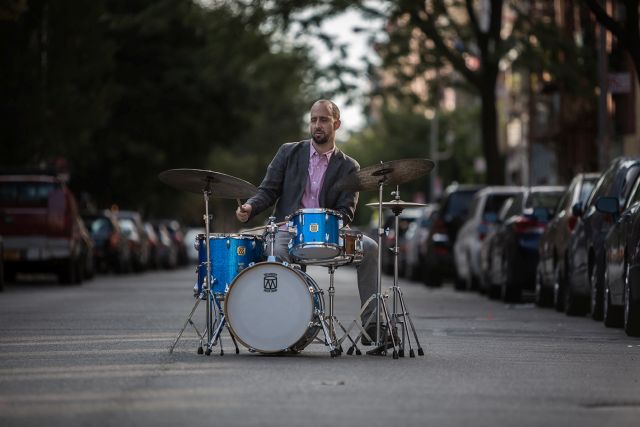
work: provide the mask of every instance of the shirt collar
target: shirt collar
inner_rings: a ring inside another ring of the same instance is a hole
[[[336,147],[335,146],[329,151],[323,154],[318,153],[313,144],[312,142],[310,145],[310,154],[309,158],[311,159],[315,153],[319,156],[323,156],[322,155],[326,156],[328,162],[329,160],[330,162],[331,157],[335,151]]]

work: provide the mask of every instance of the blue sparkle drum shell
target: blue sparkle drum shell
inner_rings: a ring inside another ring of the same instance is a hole
[[[253,264],[264,260],[264,242],[263,237],[245,234],[210,234],[211,288],[215,295],[225,295],[232,282],[241,271]],[[207,252],[204,234],[199,234],[196,238],[196,247],[198,251],[198,263],[197,294],[200,294],[205,283],[207,268]]]
[[[290,217],[288,225],[292,237],[289,246],[289,254],[298,260],[325,260],[333,258],[341,254],[340,227],[341,229],[343,224],[340,213],[333,210],[321,208],[314,208],[310,209],[301,209],[297,211]]]

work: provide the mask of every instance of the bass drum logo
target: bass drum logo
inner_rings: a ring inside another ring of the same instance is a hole
[[[264,288],[264,292],[277,292],[277,274],[275,273],[265,273],[264,276],[264,282],[263,284]]]

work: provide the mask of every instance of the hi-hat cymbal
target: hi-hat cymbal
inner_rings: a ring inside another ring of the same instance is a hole
[[[386,185],[399,185],[411,181],[429,173],[435,166],[434,162],[428,159],[401,159],[384,162],[366,167],[341,179],[337,184],[338,188],[343,190],[360,191],[365,191],[378,189],[380,182]]]
[[[157,177],[163,182],[177,189],[193,193],[201,194],[205,191],[209,192],[211,197],[233,199],[244,199],[249,198],[256,194],[257,189],[253,184],[238,178],[218,172],[208,170],[190,169],[172,169],[161,172]]]
[[[423,203],[406,202],[399,200],[393,200],[386,202],[382,202],[382,208],[388,208],[393,210],[400,209],[414,208],[419,207],[424,207],[428,205]],[[373,208],[373,207],[377,208],[380,204],[377,202],[373,202],[365,205]]]

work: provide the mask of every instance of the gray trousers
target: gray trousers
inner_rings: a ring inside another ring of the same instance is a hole
[[[356,265],[358,287],[361,304],[361,306],[366,302],[369,297],[377,292],[377,266],[378,244],[372,239],[363,234],[363,258],[361,262]],[[283,262],[291,262],[291,258],[288,249],[288,244],[290,240],[290,233],[280,230],[276,233],[276,239],[274,245],[274,253],[278,261]],[[365,322],[371,313],[375,312],[376,304],[374,299],[368,306],[361,317],[362,322]],[[373,317],[371,322],[375,322],[375,317]]]

